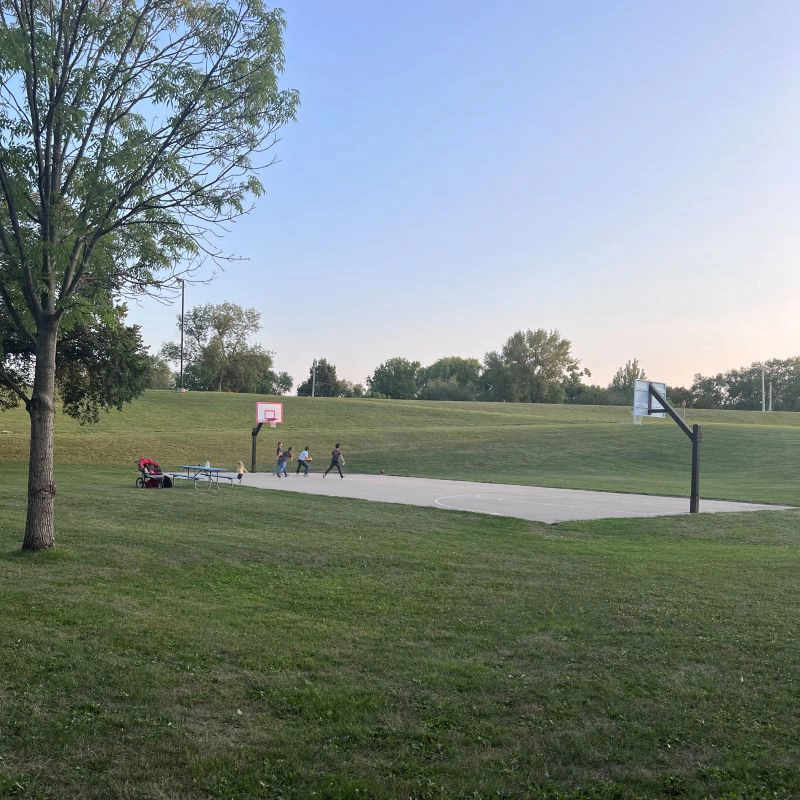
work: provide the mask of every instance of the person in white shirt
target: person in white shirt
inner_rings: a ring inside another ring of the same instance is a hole
[[[309,453],[309,448],[307,444],[299,455],[298,458],[298,463],[296,473],[298,475],[302,467],[305,471],[303,476],[307,477],[309,470],[308,463],[313,460]]]

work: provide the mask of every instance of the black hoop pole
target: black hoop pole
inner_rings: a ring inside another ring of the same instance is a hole
[[[692,465],[690,499],[690,513],[698,513],[700,504],[699,489],[699,449],[701,437],[700,425],[694,424],[691,430],[653,385],[652,383],[648,383],[649,397],[654,399],[661,405],[663,409],[652,409],[652,404],[648,402],[648,414],[659,413],[663,410],[671,417],[692,442]]]
[[[259,432],[263,424],[264,423],[258,423],[256,427],[253,428],[251,434],[252,438],[251,459],[251,473],[257,472],[256,463],[256,439]]]
[[[690,508],[690,513],[695,513],[699,512],[699,453],[700,431],[700,426],[696,424],[692,427],[693,432],[692,439],[692,472],[691,485]]]

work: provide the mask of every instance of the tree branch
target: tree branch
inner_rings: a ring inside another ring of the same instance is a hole
[[[29,408],[31,399],[28,395],[26,395],[18,384],[0,363],[0,382],[21,399],[27,408]]]

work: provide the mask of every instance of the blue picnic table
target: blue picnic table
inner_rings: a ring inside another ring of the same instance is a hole
[[[227,479],[232,485],[233,476],[229,475],[223,475],[220,473],[230,473],[231,470],[221,467],[215,467],[203,465],[181,465],[181,469],[185,470],[186,474],[178,473],[172,473],[173,478],[189,480],[196,487],[198,481],[208,480],[209,487],[219,485],[220,478]]]

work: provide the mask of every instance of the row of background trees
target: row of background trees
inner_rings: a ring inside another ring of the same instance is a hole
[[[273,353],[264,349],[261,345],[248,343],[248,337],[261,329],[261,317],[256,309],[242,307],[232,303],[196,305],[184,317],[183,373],[176,372],[173,367],[181,360],[181,346],[179,342],[166,342],[158,355],[151,356],[151,388],[174,388],[181,379],[183,388],[196,391],[225,391],[270,394],[284,394],[290,391],[293,385],[292,377],[286,372],[276,372],[273,368]]]
[[[298,396],[392,398],[397,399],[571,403],[599,405],[630,405],[635,381],[648,377],[635,357],[619,368],[607,386],[585,382],[592,375],[573,354],[571,342],[555,330],[538,329],[514,332],[500,350],[488,352],[482,360],[452,356],[441,358],[428,366],[403,357],[393,357],[380,364],[366,380],[366,386],[337,377],[336,366],[323,356],[309,368],[308,378],[297,387]],[[183,384],[187,389],[279,394],[291,392],[293,380],[286,372],[276,372],[273,367],[273,353],[246,340],[262,328],[259,312],[227,303],[195,306],[185,317]],[[774,359],[710,376],[696,375],[691,387],[668,386],[670,402],[694,407],[751,410],[762,408],[762,368],[766,387],[772,386],[772,409],[777,410],[800,410],[800,358]],[[151,388],[174,388],[179,377],[174,368],[180,357],[180,344],[167,342],[158,356],[151,356]]]

